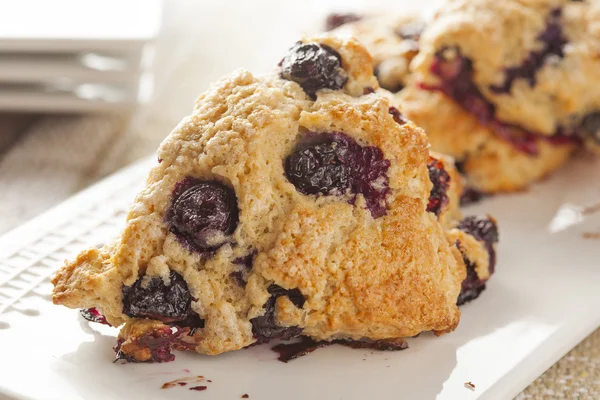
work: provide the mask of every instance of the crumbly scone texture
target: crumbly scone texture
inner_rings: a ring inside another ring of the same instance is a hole
[[[354,22],[345,24],[333,31],[333,33],[342,37],[353,37],[358,39],[372,55],[375,70],[380,86],[393,92],[397,92],[408,83],[410,76],[409,64],[419,51],[419,38],[425,26],[424,20],[415,15],[390,16],[376,15],[371,15]]]
[[[484,96],[495,108],[497,119],[506,123],[513,124],[542,135],[552,135],[560,127],[569,127],[580,121],[587,115],[600,111],[600,5],[599,1],[541,0],[448,0],[422,35],[419,54],[415,59],[413,65],[415,75],[418,80],[432,86],[438,84],[438,78],[430,71],[436,56],[443,49],[459,49],[461,54],[472,61],[474,72],[473,80]],[[532,60],[535,56],[540,64],[532,75],[533,83],[527,78],[516,78],[507,91],[497,91],[492,88],[503,86],[511,68],[521,66],[529,60],[526,69],[534,69]],[[559,31],[564,44],[552,52],[561,54],[550,54],[541,60],[531,53],[544,51],[543,37],[557,37]]]
[[[555,145],[542,138],[536,140],[540,152],[534,156],[517,150],[511,143],[499,138],[488,128],[484,126],[472,115],[442,93],[423,90],[416,85],[411,84],[395,96],[397,107],[404,115],[426,131],[433,150],[450,155],[460,162],[467,181],[468,186],[485,193],[510,192],[522,190],[528,187],[531,183],[544,177],[566,163],[577,146],[572,144]]]
[[[478,279],[485,281],[489,279],[491,275],[490,268],[490,256],[483,242],[479,241],[471,235],[456,228],[454,228],[447,231],[446,235],[449,241],[459,248],[464,258],[473,264]]]
[[[160,162],[150,171],[146,184],[130,209],[125,229],[115,242],[99,249],[86,250],[63,267],[54,278],[53,302],[73,308],[97,307],[115,327],[127,322],[120,336],[125,346],[136,342],[132,338],[164,326],[158,321],[131,318],[123,313],[122,288],[133,284],[141,277],[160,277],[168,284],[170,270],[182,275],[193,299],[191,307],[205,322],[204,327],[190,331],[185,348],[209,355],[242,348],[256,342],[250,320],[265,313],[264,304],[271,298],[267,288],[273,283],[285,289],[298,289],[306,300],[301,308],[284,295],[276,300],[275,319],[279,326],[296,326],[316,340],[411,337],[425,330],[441,333],[455,329],[461,314],[455,303],[466,273],[460,252],[449,243],[434,214],[425,211],[431,187],[426,166],[430,154],[425,133],[411,122],[398,124],[389,113],[389,99],[364,89],[379,87],[372,73],[371,57],[357,41],[323,37],[302,39],[330,46],[339,53],[349,77],[342,90],[319,90],[314,102],[297,83],[281,79],[278,74],[258,77],[242,69],[217,83],[197,100],[193,113],[182,120],[157,151]],[[309,132],[343,132],[363,146],[377,146],[390,163],[387,214],[374,220],[361,194],[353,204],[340,196],[302,195],[285,176],[284,160]],[[234,190],[239,208],[239,223],[229,242],[207,257],[185,248],[164,222],[176,185],[187,177],[220,182]],[[230,275],[240,268],[234,261],[252,252],[256,254],[244,288]],[[149,351],[142,346],[128,351],[146,360]]]

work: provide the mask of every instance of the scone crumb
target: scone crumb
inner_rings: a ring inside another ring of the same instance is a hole
[[[191,377],[186,377],[167,382],[162,385],[161,389],[168,389],[177,386],[185,386],[189,384],[198,383],[200,383],[204,381],[204,376],[193,376]]]

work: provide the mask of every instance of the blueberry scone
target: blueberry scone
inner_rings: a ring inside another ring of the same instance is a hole
[[[435,150],[449,153],[462,162],[470,184],[484,191],[516,190],[545,175],[563,164],[573,150],[583,142],[592,151],[600,147],[600,3],[591,1],[543,0],[530,1],[450,0],[429,24],[420,41],[420,52],[412,64],[417,86],[398,96],[407,116],[426,129]],[[431,95],[420,93],[419,89],[430,91]],[[431,118],[441,114],[446,118]]]
[[[424,21],[419,17],[412,15],[406,15],[393,17],[376,15],[361,17],[354,14],[333,14],[328,17],[327,28],[336,28],[333,33],[342,37],[355,37],[365,46],[372,55],[376,76],[381,87],[393,92],[401,90],[409,81],[410,63],[417,54],[419,49],[419,38],[425,26]]]
[[[600,3],[596,1],[540,0],[533,1],[449,0],[424,29],[415,48],[419,50],[409,68],[404,90],[398,91],[396,102],[404,115],[426,130],[433,149],[451,155],[456,159],[469,187],[487,193],[520,190],[562,166],[577,148],[583,146],[597,152],[600,147],[600,67]],[[400,38],[382,22],[390,16],[349,22],[338,29],[350,31],[384,62],[397,59],[387,48]],[[387,34],[386,39],[371,39]],[[390,76],[384,74],[379,80],[386,80]],[[397,43],[398,52],[404,47]]]
[[[452,331],[459,323],[461,287],[468,273],[467,257],[480,265],[487,259],[475,257],[486,245],[475,233],[463,228],[464,237],[453,232],[461,229],[456,204],[450,183],[452,171],[439,180],[432,171],[444,168],[431,160],[425,133],[403,117],[379,91],[369,54],[358,42],[325,36],[299,41],[282,60],[274,74],[258,77],[242,69],[217,83],[198,99],[192,114],[183,120],[158,148],[158,161],[129,212],[125,229],[112,244],[84,251],[61,269],[53,279],[53,302],[67,307],[89,309],[85,314],[94,321],[103,316],[109,324],[121,327],[116,348],[118,358],[136,362],[173,360],[172,350],[186,350],[213,355],[276,339],[284,340],[303,335],[318,341],[342,340],[393,344],[427,330],[439,334]],[[447,227],[439,223],[439,218],[446,218]]]

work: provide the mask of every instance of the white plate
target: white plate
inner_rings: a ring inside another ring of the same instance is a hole
[[[126,51],[139,49],[147,42],[154,40],[160,28],[162,11],[162,0],[104,0],[100,2],[91,2],[75,0],[20,0],[9,2],[0,2],[0,51],[39,52],[112,50],[117,51]]]
[[[142,55],[142,48],[137,54],[131,54],[122,58],[118,55],[97,54],[91,53],[84,54],[70,53],[46,53],[42,54],[30,53],[0,53],[0,82],[22,83],[37,82],[50,82],[63,81],[83,83],[90,82],[128,83],[139,79],[140,71],[140,63]]]
[[[552,178],[522,194],[492,198],[466,211],[471,214],[489,212],[499,220],[501,236],[497,272],[480,298],[462,308],[462,319],[457,331],[440,338],[427,334],[409,340],[409,349],[396,353],[364,351],[332,346],[287,364],[280,363],[266,345],[214,357],[179,353],[174,363],[113,365],[114,329],[83,321],[77,311],[51,305],[49,277],[62,261],[89,245],[96,245],[110,239],[122,224],[127,206],[144,179],[147,168],[156,160],[147,160],[115,175],[5,236],[0,242],[0,394],[22,399],[96,399],[119,398],[170,399],[174,398],[237,399],[246,393],[255,399],[446,399],[508,399],[515,395],[600,324],[600,290],[599,239],[584,239],[584,232],[600,232],[600,213],[578,214],[576,206],[586,206],[600,201],[600,160],[583,157]],[[160,388],[167,381],[198,375],[206,377],[208,389],[200,394],[186,387]],[[465,382],[473,382],[475,390],[466,389]]]

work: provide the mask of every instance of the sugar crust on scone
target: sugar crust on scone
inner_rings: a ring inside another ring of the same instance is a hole
[[[447,49],[472,63],[474,83],[483,96],[494,107],[494,118],[503,123],[516,126],[542,136],[561,134],[580,134],[592,149],[600,145],[600,135],[596,133],[596,141],[581,132],[585,127],[584,118],[595,115],[600,117],[600,58],[600,3],[595,1],[545,0],[526,1],[522,0],[495,1],[491,0],[448,0],[430,22],[420,41],[420,51],[412,65],[416,80],[429,87],[437,87],[441,78],[431,71],[437,59]]]
[[[408,84],[411,72],[409,67],[410,63],[419,51],[419,39],[425,25],[422,19],[415,15],[404,14],[399,16],[381,16],[377,15],[367,16],[357,21],[345,24],[331,32],[342,37],[353,37],[359,40],[368,50],[372,54],[375,73],[381,87],[394,92],[398,91]]]

